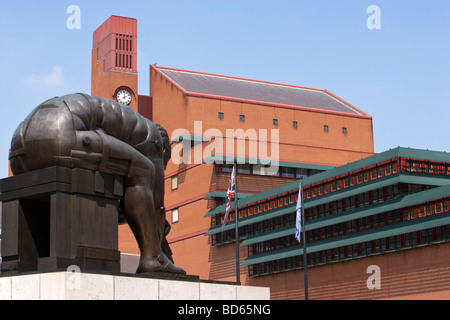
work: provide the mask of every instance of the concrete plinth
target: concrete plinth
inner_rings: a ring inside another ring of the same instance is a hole
[[[270,300],[270,288],[241,286],[233,284],[226,284],[203,281],[188,281],[157,279],[144,277],[71,272],[53,272],[49,273],[41,273],[0,277],[0,299],[7,300],[136,300]]]

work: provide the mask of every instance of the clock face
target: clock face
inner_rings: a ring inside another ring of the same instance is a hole
[[[118,102],[123,104],[128,105],[131,103],[132,98],[130,93],[126,90],[120,90],[117,94],[116,98]]]

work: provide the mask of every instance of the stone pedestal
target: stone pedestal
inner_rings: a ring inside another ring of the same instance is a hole
[[[251,287],[197,280],[186,281],[157,278],[147,278],[139,276],[111,275],[71,272],[52,272],[35,274],[0,277],[0,299],[7,300],[128,300],[251,300],[270,300],[270,288]]]
[[[75,265],[82,270],[105,272],[120,272],[120,253],[118,249],[118,226],[119,200],[123,193],[123,180],[121,176],[116,176],[88,170],[51,167],[0,180],[0,186],[2,206],[2,240],[1,244],[2,258],[1,275],[37,271],[41,272],[48,271],[66,270],[70,265]]]

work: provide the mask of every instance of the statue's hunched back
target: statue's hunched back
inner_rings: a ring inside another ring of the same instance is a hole
[[[138,271],[143,272],[159,271],[185,274],[184,270],[175,266],[165,236],[167,232],[164,205],[164,169],[171,155],[170,141],[165,129],[142,116],[131,108],[114,101],[98,97],[92,97],[85,94],[72,94],[48,100],[36,107],[15,131],[11,142],[10,161],[11,169],[14,175],[54,166],[85,169],[124,176],[124,195],[120,202],[124,218],[135,235],[141,254]]]

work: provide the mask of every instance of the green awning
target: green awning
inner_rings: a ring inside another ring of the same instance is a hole
[[[438,214],[424,218],[420,218],[400,223],[347,235],[307,244],[307,253],[311,253],[360,243],[394,236],[417,231],[450,224],[450,212]],[[240,266],[246,266],[271,261],[297,256],[303,254],[303,247],[299,245],[298,247],[292,247],[280,250],[249,256]]]

